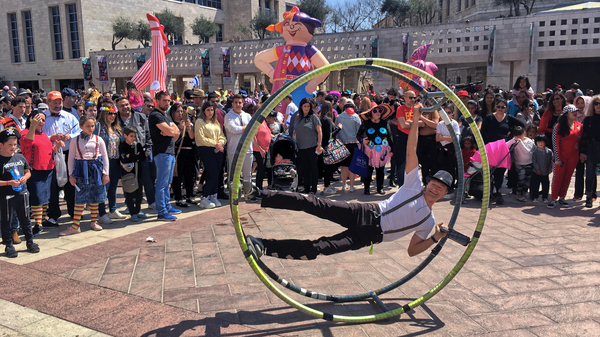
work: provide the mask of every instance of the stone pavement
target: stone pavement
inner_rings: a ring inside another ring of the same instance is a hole
[[[87,335],[75,329],[87,329],[114,336],[390,336],[409,335],[448,336],[600,336],[600,256],[598,202],[593,209],[585,209],[580,201],[571,207],[548,210],[545,205],[517,202],[513,196],[507,196],[505,205],[490,207],[482,236],[470,259],[450,284],[428,302],[407,314],[382,322],[367,324],[344,324],[315,319],[291,308],[272,293],[259,281],[245,260],[237,242],[228,207],[205,211],[189,211],[176,222],[165,223],[149,220],[137,225],[125,220],[107,226],[100,232],[87,231],[71,238],[57,238],[58,229],[52,229],[38,238],[42,252],[33,256],[24,252],[16,259],[0,258],[0,299],[14,303],[6,306],[1,302],[0,317],[21,316],[18,310],[25,308],[76,324],[56,333],[57,322],[45,336]],[[375,245],[373,255],[368,255],[368,248],[308,261],[291,261],[264,257],[262,261],[283,277],[310,290],[339,295],[359,293],[386,285],[402,277],[422,261],[426,255],[409,258],[406,252],[408,237],[397,241]],[[314,238],[339,232],[340,226],[300,212],[259,208],[259,204],[242,204],[240,208],[245,232],[256,236],[278,238]],[[405,304],[427,292],[447,275],[464,252],[464,248],[449,241],[438,257],[412,281],[380,297],[391,310]],[[348,304],[325,303],[287,292],[292,298],[323,311],[343,315],[365,315],[381,312],[375,304],[367,301]],[[480,202],[469,200],[461,209],[456,228],[466,234],[472,233],[479,215]],[[15,333],[0,331],[0,335],[36,335],[21,329],[46,326],[39,317],[9,324],[0,323]],[[366,196],[359,190],[333,195],[338,200],[379,201],[383,196]],[[436,220],[448,222],[454,204],[444,199],[434,207]],[[145,242],[148,235],[157,238],[157,243]],[[396,189],[386,189],[388,197]]]

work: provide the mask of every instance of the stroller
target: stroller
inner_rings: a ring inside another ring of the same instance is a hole
[[[289,190],[296,191],[298,184],[298,177],[296,163],[296,143],[290,135],[286,134],[278,134],[271,142],[269,150],[269,158],[267,164],[271,166],[271,183],[270,188],[281,190]]]
[[[483,169],[480,156],[479,151],[472,157],[473,160],[469,163],[466,174],[464,173],[465,178],[464,187],[465,194],[463,197],[463,204],[468,196],[472,196],[481,201],[483,198]],[[503,139],[498,141],[486,144],[486,150],[490,167],[490,176],[499,167],[510,169],[512,162],[510,155],[519,142],[515,142],[510,147],[506,147],[506,143]],[[492,192],[490,196],[490,201],[502,204],[501,197],[495,198],[493,191],[493,187],[491,187],[489,192]]]

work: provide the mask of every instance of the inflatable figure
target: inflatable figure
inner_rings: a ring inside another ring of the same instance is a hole
[[[131,80],[136,86],[138,90],[142,90],[151,83],[150,92],[153,98],[156,90],[166,91],[166,84],[167,66],[165,56],[171,52],[168,46],[168,40],[164,32],[164,26],[160,24],[157,18],[150,14],[146,14],[148,20],[150,25],[152,37],[152,42],[151,57],[138,71]]]
[[[426,62],[425,59],[431,44],[425,44],[416,49],[411,56],[407,64],[414,66],[424,71],[433,76],[433,72],[438,70],[438,67],[432,62]],[[405,73],[407,76],[420,85],[424,88],[428,88],[432,84],[425,80],[420,77],[410,73]],[[401,81],[399,81],[399,86],[406,89],[409,88],[408,85]]]
[[[328,65],[329,63],[322,53],[315,47],[309,43],[313,36],[315,28],[321,27],[321,22],[300,11],[295,5],[290,11],[283,14],[283,21],[269,26],[267,30],[281,33],[287,44],[262,51],[255,55],[254,64],[270,78],[273,85],[271,92],[277,91],[286,81],[290,81],[313,69]],[[326,73],[313,79],[292,92],[293,101],[297,106],[302,98],[311,97],[317,86],[321,82],[330,74]],[[276,66],[272,68],[271,63],[276,61]]]

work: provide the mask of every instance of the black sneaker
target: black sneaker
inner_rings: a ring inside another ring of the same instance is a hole
[[[254,257],[254,258],[258,260],[264,254],[264,250],[265,250],[261,239],[254,238],[253,236],[247,234],[246,238],[247,244],[250,251]]]
[[[584,207],[587,208],[592,208],[593,206],[593,202],[592,198],[588,197],[587,199],[586,197],[586,202]]]
[[[10,246],[9,248],[8,245],[5,249],[5,252],[8,258],[14,258],[18,257],[18,253],[14,247],[15,246]]]
[[[187,198],[186,201],[189,204],[193,204],[195,205],[199,203],[191,198]]]
[[[189,207],[189,205],[183,200],[179,200],[181,201],[177,201],[176,204],[179,207]]]
[[[59,227],[59,225],[56,220],[50,218],[46,220],[42,223],[43,227]]]
[[[377,192],[378,194],[383,195],[386,193],[381,189],[378,189]]]
[[[225,200],[229,200],[229,195],[222,191],[221,191],[217,193],[217,198],[220,199]]]
[[[245,201],[250,203],[254,203],[258,202],[258,199],[252,194],[250,195],[249,195],[245,197]]]
[[[39,245],[35,243],[28,243],[27,246],[27,250],[32,253],[39,253],[40,251]]]
[[[43,226],[37,225],[37,224],[33,226],[32,231],[33,235],[36,236],[42,233],[43,231]]]
[[[569,205],[563,198],[559,198],[558,200],[558,204],[563,207],[568,207]]]

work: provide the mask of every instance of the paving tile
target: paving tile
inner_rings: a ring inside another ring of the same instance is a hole
[[[226,297],[211,297],[203,298],[199,303],[200,312],[226,310],[237,308],[244,308],[244,310],[250,310],[264,307],[270,304],[265,293],[256,293],[254,294],[237,295]]]
[[[206,258],[219,257],[220,251],[217,243],[215,242],[207,242],[205,243],[197,243],[193,244],[193,250],[195,259],[196,258]]]
[[[461,285],[475,294],[480,296],[489,295],[498,295],[505,294],[505,291],[492,284],[487,282],[480,277],[472,273],[468,272],[462,272],[457,275],[454,280]]]
[[[88,328],[81,326],[50,316],[44,315],[46,318],[31,324],[25,325],[18,330],[25,335],[31,337],[65,336],[73,336],[86,337],[93,336],[97,332]]]
[[[575,303],[600,300],[600,286],[589,286],[585,287],[573,288],[568,288],[553,290],[544,291],[543,293],[549,296],[557,301],[562,304]]]
[[[600,318],[600,305],[596,302],[586,302],[584,303],[565,304],[554,306],[538,308],[538,311],[544,315],[559,323],[573,322],[578,321],[583,321],[591,319],[596,319]]]
[[[583,262],[581,263],[570,263],[562,265],[556,265],[556,269],[557,268],[566,272],[570,274],[593,273],[600,273],[600,263],[596,262]]]
[[[188,288],[169,290],[165,290],[163,294],[163,302],[176,302],[183,301],[189,299],[212,297],[230,297],[230,291],[228,285],[215,285],[217,286],[205,287],[198,287]]]
[[[163,278],[164,266],[164,261],[158,262],[151,262],[137,263],[133,275],[132,282],[139,282],[158,281],[162,282]]]
[[[539,278],[535,279],[517,280],[509,281],[505,281],[497,282],[496,285],[497,286],[505,291],[510,294],[521,293],[525,293],[535,291],[563,288],[561,284],[556,283],[546,278]]]
[[[129,294],[140,297],[155,301],[160,302],[162,301],[162,297],[163,285],[162,281],[136,281],[134,280],[131,285],[129,292]]]
[[[193,268],[193,255],[191,250],[186,251],[170,251],[166,253],[165,260],[166,260],[165,265],[165,269],[169,270],[170,269],[189,268]]]
[[[487,331],[477,322],[460,310],[459,308],[448,302],[443,303],[428,303],[427,307],[436,317],[443,317],[442,321],[444,324],[444,331],[454,335],[470,336],[481,334]]]
[[[165,272],[164,281],[164,290],[171,289],[186,288],[195,287],[195,277],[193,268],[189,268],[171,269]]]
[[[524,256],[514,257],[510,259],[522,266],[526,267],[535,266],[547,265],[563,263],[567,263],[569,261],[558,255],[538,255],[534,256]]]
[[[134,269],[136,258],[136,256],[120,256],[118,257],[110,258],[105,267],[104,274],[127,273],[131,273]]]
[[[71,274],[69,278],[80,281],[92,284],[97,285],[101,278],[103,274],[104,270],[104,265],[103,267],[87,268],[82,268],[74,269]]]
[[[550,336],[573,337],[596,337],[600,335],[600,323],[590,320],[586,320],[588,321],[557,324],[533,328],[529,329],[538,336]]]
[[[166,243],[166,252],[187,251],[191,250],[192,248],[192,244],[191,237],[187,235],[179,237],[173,238],[168,239]]]
[[[119,291],[127,293],[129,289],[131,278],[131,273],[119,273],[117,274],[104,274],[98,284],[99,286]]]
[[[597,273],[591,273],[589,274],[580,274],[568,275],[549,278],[553,281],[566,287],[579,287],[593,285],[600,285],[600,275]]]
[[[489,331],[503,331],[527,328],[538,326],[551,325],[555,323],[552,320],[533,309],[532,309],[518,311],[504,312],[489,313],[478,315],[471,315],[470,317],[476,322]]]
[[[154,262],[163,261],[165,253],[165,247],[162,245],[159,246],[145,247],[140,248],[139,252],[138,263]]]
[[[504,273],[508,274],[511,278],[516,279],[523,279],[538,278],[547,277],[560,276],[566,273],[555,266],[534,266],[532,267],[523,267],[503,270]]]
[[[499,311],[506,311],[524,309],[555,305],[560,304],[549,296],[542,293],[527,293],[523,294],[482,297],[485,301],[489,303],[494,310]]]
[[[189,300],[185,300],[173,302],[164,302],[165,304],[181,308],[182,309],[195,312],[198,312],[198,300],[196,299],[191,299]]]

